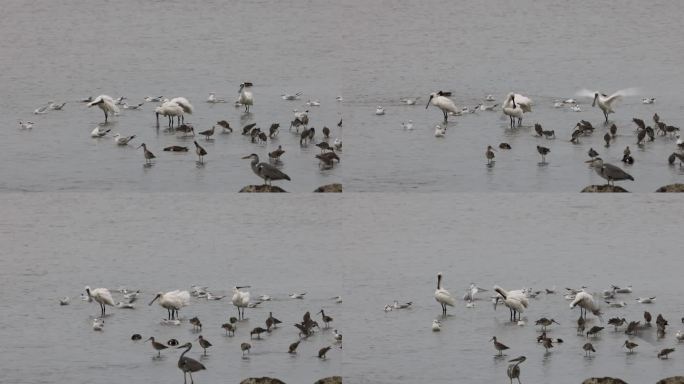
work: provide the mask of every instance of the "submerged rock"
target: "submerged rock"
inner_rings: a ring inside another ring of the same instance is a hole
[[[656,190],[656,192],[684,192],[684,184],[678,183],[674,183],[676,184],[672,184],[661,187]]]
[[[331,376],[333,377],[329,377],[321,379],[315,382],[314,384],[342,384],[342,377],[340,376]]]
[[[589,192],[597,192],[601,193],[608,192],[629,192],[623,188],[619,186],[615,186],[609,185],[605,184],[607,185],[591,185],[586,187],[581,191],[582,193]]]
[[[240,384],[285,384],[284,382],[278,379],[267,377],[263,377],[259,378],[247,378],[240,382]]]
[[[684,376],[673,376],[675,377],[671,377],[663,379],[657,382],[656,384],[684,384]],[[681,185],[683,184],[678,184]]]
[[[342,186],[342,184],[338,183],[334,183],[332,184],[324,185],[313,191],[316,192],[329,192],[340,193],[343,191]]]
[[[606,377],[602,377],[604,378],[590,378],[585,380],[582,384],[627,384],[626,382],[620,379],[616,378]]]
[[[244,187],[238,192],[243,193],[250,193],[271,192],[288,192],[277,186],[261,185],[249,185]]]

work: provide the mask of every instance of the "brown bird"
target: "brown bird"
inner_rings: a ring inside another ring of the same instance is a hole
[[[251,123],[247,125],[245,125],[242,129],[242,135],[249,135],[253,128],[256,127],[256,123]]]
[[[267,330],[263,328],[259,327],[255,327],[251,332],[250,330],[250,340],[254,334],[256,334],[258,339],[260,339],[260,334],[266,332],[267,332]]]
[[[610,147],[611,134],[607,133],[604,135],[604,140],[606,144],[605,145],[606,148]]]
[[[577,321],[577,333],[579,334],[583,334],[585,329],[585,324],[586,320],[583,318],[581,314]]]
[[[625,334],[632,335],[636,335],[638,332],[640,321],[631,321],[628,325],[625,331]]]
[[[200,331],[202,330],[202,325],[198,317],[194,317],[188,320],[191,325],[193,325],[193,330]]]
[[[167,345],[170,346],[177,346],[179,343],[177,339],[173,338],[167,341]]]
[[[637,134],[637,145],[641,145],[642,144],[644,139],[646,135],[646,130],[644,129],[645,130],[640,130]]]
[[[553,348],[552,339],[548,338],[547,338],[543,340],[543,346],[545,349],[547,353],[551,347],[552,348]]]
[[[604,329],[604,327],[596,326],[593,326],[586,334],[588,339],[590,335],[592,336],[596,336],[600,331]]]
[[[598,152],[597,152],[592,148],[590,148],[588,152],[588,156],[592,159],[600,155],[599,154]]]
[[[616,136],[617,130],[617,126],[614,124],[612,124],[610,128],[610,133],[613,138],[617,137]]]
[[[536,321],[535,324],[536,325],[540,325],[542,326],[542,330],[545,331],[547,327],[551,325],[552,323],[556,323],[557,325],[561,325],[558,323],[553,319],[548,319],[544,317],[542,317],[542,318]]]
[[[671,165],[673,165],[677,159],[680,161],[680,165],[681,167],[684,162],[684,155],[674,152],[668,157],[668,163]]]
[[[293,354],[297,353],[296,352],[296,350],[300,342],[301,341],[297,341],[291,344],[290,345],[288,349],[288,353]]]
[[[318,353],[318,358],[322,359],[326,359],[326,355],[327,353],[331,348],[331,346],[326,346],[328,347],[321,348]]]
[[[147,148],[145,143],[142,143],[138,148],[142,147],[144,151],[144,155],[146,164],[150,164],[153,158],[154,159],[155,159],[155,155],[150,151]]]
[[[503,142],[499,144],[499,148],[501,149],[510,150],[511,148],[510,144]]]
[[[544,136],[548,139],[553,138],[555,138],[555,131],[553,130],[545,130],[542,132]]]
[[[550,151],[550,149],[542,146],[537,145],[537,150],[540,155],[541,155],[542,159],[542,163],[545,163],[545,157]]]
[[[269,129],[269,138],[273,138],[278,135],[279,131],[279,123],[272,123]]]
[[[283,150],[281,145],[279,145],[277,149],[269,153],[269,158],[274,160],[277,161],[279,160],[281,156],[285,153],[285,150]]]
[[[495,349],[498,351],[498,355],[501,356],[502,356],[503,351],[509,349],[509,347],[498,341],[497,340],[496,336],[495,336],[489,341],[493,341]]]
[[[585,356],[590,356],[590,353],[593,352],[595,353],[596,352],[592,344],[590,343],[586,343],[583,345],[583,349],[585,352]]]
[[[616,333],[618,329],[618,327],[623,325],[627,322],[625,318],[620,318],[614,317],[616,318],[611,318],[607,321],[609,325],[613,325],[615,328]]]
[[[235,331],[235,327],[233,324],[229,323],[225,323],[220,327],[222,328],[226,331],[226,335],[231,336],[233,336]]]
[[[266,322],[267,330],[270,331],[271,327],[276,328],[277,328],[277,324],[283,323],[281,321],[276,318],[272,316],[272,312],[269,312],[269,316],[266,320]]]
[[[321,142],[316,144],[317,147],[321,149],[321,153],[322,153],[327,150],[331,150],[331,148],[329,144],[327,142],[323,141]]]
[[[160,354],[161,350],[167,349],[168,347],[162,343],[156,342],[154,337],[151,337],[145,341],[151,341],[151,343],[153,347],[158,353],[158,357],[160,357]]]
[[[230,127],[230,124],[226,121],[224,120],[220,120],[222,121],[218,121],[217,124],[218,125],[222,128],[222,132],[225,133],[232,133],[233,131],[232,127]]]
[[[166,151],[173,152],[186,152],[188,151],[188,147],[182,146],[175,146],[176,145],[172,146],[166,147],[162,150]]]
[[[215,131],[215,127],[213,125],[210,129],[203,131],[199,132],[199,134],[205,136],[206,141],[211,139],[211,136],[213,136]]]
[[[337,125],[337,126],[341,128],[342,126],[342,122],[343,122],[342,118],[341,118]]]
[[[488,146],[486,151],[485,154],[488,161],[488,165],[492,165],[491,164],[495,157],[494,151],[496,151],[491,147],[493,146]]]
[[[637,125],[638,128],[636,129],[645,130],[646,127],[644,121],[640,119],[637,118],[633,118],[633,122]]]
[[[318,312],[322,315],[322,319],[324,323],[326,328],[329,327],[329,323],[333,321],[333,318],[329,316],[325,315],[323,308],[322,310]]]
[[[664,348],[666,349],[662,349],[658,354],[657,357],[660,358],[668,359],[669,357],[668,355],[676,350],[673,348]]]
[[[623,345],[629,350],[629,353],[633,353],[633,349],[639,346],[638,345],[638,344],[631,342],[628,340],[627,339]]]
[[[244,343],[241,343],[241,349],[244,357],[245,352],[249,353],[251,349],[251,344],[246,342],[242,342]]]
[[[201,163],[203,163],[203,158],[206,154],[207,156],[207,151],[202,147],[195,141],[194,142],[194,143],[196,147],[196,154],[198,155],[200,164]]]
[[[535,122],[534,128],[537,135],[539,137],[543,136],[544,132],[542,126],[540,124],[536,123]]]
[[[650,312],[646,311],[645,310],[643,316],[646,324],[644,325],[649,326],[652,319]]]
[[[212,345],[208,340],[204,339],[202,335],[199,335],[198,339],[197,340],[204,351],[204,355],[206,356],[206,349],[212,346]]]
[[[330,129],[326,126],[325,125],[322,129],[322,133],[323,133],[325,139],[329,139],[330,135]]]

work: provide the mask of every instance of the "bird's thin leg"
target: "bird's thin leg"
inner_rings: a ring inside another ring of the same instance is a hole
[[[184,370],[184,384],[187,384],[187,374]]]
[[[519,376],[517,379],[519,384],[521,384],[521,382],[519,378]]]

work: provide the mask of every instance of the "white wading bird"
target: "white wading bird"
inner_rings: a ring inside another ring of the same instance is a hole
[[[441,304],[443,316],[446,316],[447,312],[447,306],[454,306],[455,302],[454,298],[448,290],[442,288],[441,284],[442,276],[441,272],[437,274],[437,288],[435,292],[434,296],[437,302]]]
[[[115,104],[114,100],[110,96],[104,95],[100,95],[88,104],[88,108],[96,105],[104,112],[105,118],[105,123],[108,123],[108,115],[115,113],[119,113],[119,108]]]
[[[635,88],[626,89],[617,91],[609,96],[600,92],[587,90],[585,89],[578,91],[577,96],[588,97],[593,98],[592,108],[598,106],[603,112],[606,125],[608,122],[608,116],[610,113],[614,113],[614,104],[623,97],[636,95],[639,91]]]

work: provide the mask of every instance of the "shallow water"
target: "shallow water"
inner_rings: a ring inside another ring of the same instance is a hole
[[[6,350],[0,383],[144,381],[179,382],[178,351],[166,351],[158,361],[150,345],[129,340],[131,333],[190,341],[198,338],[187,323],[177,327],[158,325],[166,312],[157,305],[146,306],[156,292],[206,284],[218,294],[230,294],[231,286],[249,284],[252,295],[271,294],[275,300],[251,311],[234,338],[224,337],[219,325],[236,312],[229,301],[194,301],[180,313],[185,320],[197,314],[206,326],[202,334],[215,345],[203,361],[208,369],[194,376],[200,382],[236,382],[250,376],[276,376],[289,383],[304,383],[341,373],[349,383],[506,382],[506,360],[493,357],[492,335],[511,347],[506,358],[524,355],[522,382],[575,383],[588,376],[618,375],[628,382],[646,383],[681,372],[679,346],[669,361],[656,359],[657,350],[672,345],[682,314],[678,289],[680,203],[676,195],[584,196],[575,193],[587,185],[604,182],[583,163],[591,146],[616,165],[628,144],[637,162],[624,168],[637,180],[619,183],[632,192],[647,192],[682,179],[684,168],[666,165],[675,140],[661,137],[641,147],[635,146],[633,116],[649,122],[655,111],[670,125],[681,126],[682,7],[679,2],[492,2],[460,4],[446,1],[299,1],[206,2],[180,1],[55,2],[11,0],[4,2],[0,22],[4,97],[0,99],[0,124],[4,127],[0,189],[1,285],[6,298],[0,332]],[[137,136],[129,147],[116,147],[110,138],[92,139],[89,132],[104,120],[100,109],[86,107],[79,99],[103,93],[137,104],[146,96],[186,96],[197,110],[185,119],[200,131],[225,118],[237,129],[252,121],[266,129],[273,121],[282,124],[278,139],[259,146],[237,132],[200,142],[209,152],[204,165],[197,165],[192,140],[155,127],[152,102],[139,111],[122,111],[106,128]],[[628,356],[620,346],[626,337],[607,328],[594,343],[598,355],[588,360],[572,327],[578,315],[561,296],[562,288],[586,285],[596,293],[613,284],[633,284],[635,293],[619,298],[629,303],[623,310],[605,309],[605,319],[617,315],[639,320],[644,308],[671,321],[666,339],[657,340],[653,329],[642,332],[637,353]],[[433,295],[436,272],[443,271],[447,288],[459,298],[471,281],[486,288],[557,287],[559,293],[533,299],[523,327],[509,325],[506,308],[494,312],[485,294],[472,310],[458,302],[438,334],[430,331],[431,320],[441,314]],[[432,136],[442,114],[424,105],[431,90],[452,90],[457,104],[473,106],[492,93],[499,102],[511,89],[531,97],[536,105],[520,129],[510,130],[499,112],[481,112],[451,119],[444,140]],[[282,168],[293,180],[276,184],[291,192],[308,192],[326,183],[343,182],[345,195],[239,196],[231,193],[259,181],[241,157],[256,152],[262,159],[280,144],[286,151]],[[624,99],[611,117],[620,131],[611,148],[603,148],[602,114],[583,99],[581,113],[552,108],[553,100],[572,97],[579,88],[597,88],[605,92],[640,86],[641,96]],[[324,125],[345,141],[339,166],[321,171],[314,156],[319,148],[299,146],[298,136],[286,130],[294,109],[308,109],[319,139]],[[145,294],[134,311],[113,310],[101,334],[90,330],[98,306],[78,300],[84,285],[141,289]],[[332,349],[326,362],[313,357],[318,349],[333,342],[330,329],[304,340],[296,357],[284,353],[297,336],[293,323],[323,307],[345,338],[344,349]],[[262,325],[270,310],[286,325],[256,342],[248,359],[242,359],[239,346],[251,328]],[[566,340],[547,355],[534,341],[538,333],[532,323],[543,315],[561,322],[550,334]],[[232,106],[239,82],[253,81],[256,103],[249,115]],[[575,146],[567,142],[572,128],[579,119],[591,120],[598,131]],[[514,146],[512,151],[498,151],[494,167],[486,167],[485,147],[504,141]],[[32,111],[50,100],[68,102],[64,110],[33,116]],[[556,140],[538,139],[532,134],[535,121],[556,132]],[[412,310],[384,312],[382,306],[396,300],[413,302]],[[142,141],[158,156],[153,166],[143,168]],[[171,154],[160,151],[165,145],[189,145],[191,153]],[[540,165],[535,145],[551,147],[547,165]],[[203,102],[211,91],[230,102],[212,105]],[[634,297],[657,295],[656,305],[638,305]],[[281,93],[304,92],[300,101],[282,101]],[[308,291],[305,301],[287,299],[288,292]],[[17,129],[18,119],[36,122],[31,131]],[[400,97],[422,97],[415,106],[401,105]],[[71,295],[72,305],[59,307],[57,298]],[[400,122],[414,120],[415,130],[404,132]],[[640,97],[656,97],[655,105],[641,105]],[[307,99],[321,100],[321,107],[305,107]],[[377,104],[386,107],[386,116],[374,116]],[[200,357],[196,342],[189,356]],[[342,305],[329,299],[342,294]]]
[[[78,2],[6,1],[0,32],[6,37],[1,43],[6,97],[0,100],[0,121],[6,127],[0,161],[9,164],[0,183],[1,190],[235,191],[258,180],[241,157],[253,152],[263,158],[280,144],[286,149],[283,168],[294,180],[278,183],[291,192],[311,191],[321,184],[342,181],[348,191],[534,191],[575,192],[602,180],[583,164],[589,147],[597,149],[606,161],[619,164],[624,147],[630,144],[636,163],[626,168],[637,181],[622,183],[630,191],[652,191],[662,185],[683,179],[684,168],[667,166],[666,158],[675,148],[673,138],[660,138],[639,148],[635,145],[633,117],[640,117],[649,123],[655,111],[670,125],[682,126],[682,105],[678,98],[683,50],[680,3],[666,1],[581,3],[524,1],[457,4],[445,1],[313,2],[309,1],[233,3],[173,1],[142,3],[122,0],[114,8],[101,1],[85,8]],[[299,148],[298,137],[283,130],[278,140],[255,146],[239,134],[219,135],[207,147],[206,165],[197,167],[195,154],[168,154],[160,150],[171,144],[193,146],[191,140],[155,128],[152,102],[141,111],[124,111],[110,123],[111,131],[137,135],[133,145],[145,142],[158,157],[153,167],[144,169],[141,149],[115,147],[110,139],[91,140],[89,133],[103,118],[100,109],[87,109],[78,99],[103,93],[127,97],[130,104],[140,103],[145,95],[185,96],[194,103],[196,112],[187,118],[200,132],[223,118],[238,128],[253,121],[266,130],[274,120],[287,127],[294,109],[309,109],[311,123],[318,131],[326,125],[345,142],[340,165],[333,170],[320,170],[315,157],[317,147]],[[500,112],[484,112],[452,119],[446,139],[435,139],[433,126],[442,120],[439,110],[424,108],[429,92],[439,89],[451,90],[458,105],[473,106],[492,93],[499,103],[511,89],[531,97],[536,103],[521,129],[511,130]],[[619,135],[610,148],[603,148],[602,114],[584,99],[581,114],[551,107],[554,99],[572,97],[579,88],[597,88],[606,93],[628,87],[641,87],[641,96],[624,99],[610,118],[619,126]],[[247,116],[231,104],[241,81],[253,81],[256,104]],[[573,126],[584,118],[600,128],[578,146],[568,142]],[[495,167],[486,167],[485,147],[508,141],[514,150],[497,152]],[[36,116],[30,112],[50,100],[69,102],[64,110]],[[536,121],[557,133],[557,140],[535,139],[531,128]],[[552,148],[546,166],[539,166],[538,144]],[[211,91],[230,103],[211,105],[203,102]],[[33,131],[17,130],[16,119],[35,121]],[[281,93],[304,92],[300,101],[283,102]],[[420,97],[416,106],[402,106],[400,97]],[[403,132],[400,122],[414,120],[415,131]],[[655,105],[641,105],[640,97],[656,97]],[[307,99],[321,100],[321,107],[305,107]],[[386,107],[386,116],[374,116],[377,104]],[[335,102],[336,95],[343,95],[345,103]],[[341,130],[336,125],[341,117],[345,121]],[[644,15],[658,22],[644,23]]]
[[[645,195],[599,198],[565,194],[416,195],[404,194],[349,194],[313,198],[303,195],[264,198],[229,194],[39,194],[4,194],[0,238],[5,245],[2,275],[6,319],[0,331],[8,354],[2,364],[7,382],[109,382],[113,376],[128,380],[179,380],[176,351],[165,351],[163,360],[154,360],[151,346],[128,340],[133,333],[192,342],[197,336],[186,321],[179,327],[158,325],[166,312],[157,305],[146,306],[156,292],[205,284],[218,293],[227,293],[234,284],[251,285],[251,295],[270,294],[275,300],[246,313],[250,321],[239,325],[236,337],[226,338],[218,326],[236,313],[229,301],[194,301],[180,312],[185,320],[197,314],[205,326],[202,334],[214,344],[204,362],[208,370],[195,375],[201,382],[239,382],[243,377],[269,375],[291,382],[306,383],[327,375],[344,374],[346,382],[443,383],[469,379],[479,383],[504,381],[506,363],[497,357],[489,339],[494,335],[510,347],[508,358],[526,354],[522,378],[528,382],[540,382],[551,376],[556,383],[575,383],[588,376],[616,375],[630,382],[647,382],[678,373],[681,354],[674,338],[680,319],[678,230],[675,224],[682,213],[674,197]],[[612,284],[633,285],[635,293],[618,298],[629,303],[623,310],[604,308],[606,319],[618,315],[636,321],[646,309],[671,321],[666,339],[656,340],[653,327],[632,340],[641,345],[635,355],[626,355],[621,345],[627,337],[608,328],[593,342],[598,354],[586,360],[581,349],[586,339],[575,335],[574,324],[578,315],[562,297],[563,288],[585,285],[597,293]],[[460,299],[438,334],[430,332],[431,321],[442,313],[433,298],[435,273],[442,270],[445,286],[458,298],[471,281],[490,289],[495,283],[509,289],[557,287],[559,294],[532,299],[522,327],[509,324],[506,308],[494,311],[485,293],[471,310]],[[145,292],[136,310],[110,310],[103,333],[91,331],[91,317],[98,315],[98,306],[78,300],[85,284],[115,288],[122,285]],[[287,346],[298,338],[294,324],[306,310],[316,313],[322,308],[335,319],[332,325],[345,335],[344,349],[332,349],[326,362],[314,357],[318,348],[332,343],[330,329],[303,341],[296,358],[285,354]],[[250,359],[240,358],[239,342],[247,340],[247,332],[264,321],[270,311],[286,324],[254,345]],[[534,341],[538,333],[533,321],[542,316],[553,317],[562,325],[552,327],[551,337],[565,339],[548,354]],[[395,300],[414,302],[412,309],[385,313],[383,306]],[[673,345],[678,349],[669,360],[657,360],[656,351]],[[657,296],[655,305],[636,304],[637,296]],[[305,300],[289,300],[288,292],[308,291]],[[63,295],[72,296],[72,305],[61,307],[56,300]],[[345,299],[340,305],[329,299],[339,294]],[[199,352],[194,348],[189,355],[198,358]],[[277,224],[268,218],[278,215]]]

